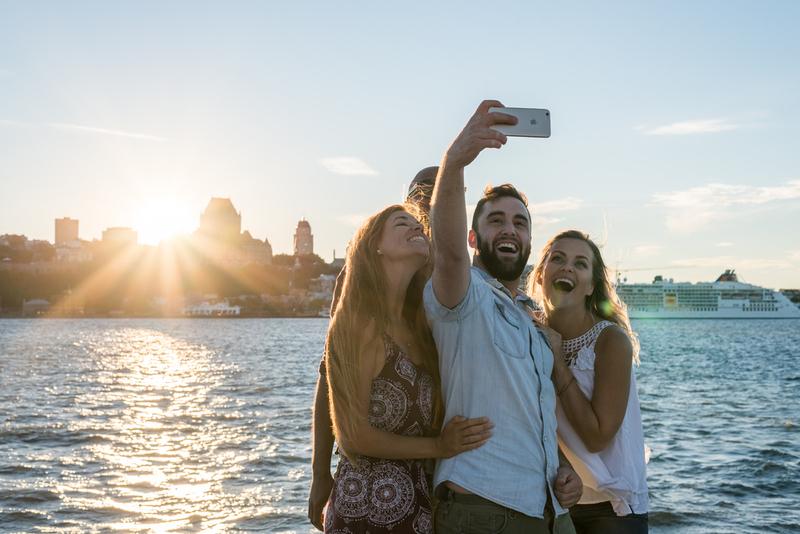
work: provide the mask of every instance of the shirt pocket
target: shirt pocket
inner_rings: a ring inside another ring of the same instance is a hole
[[[494,324],[493,341],[496,347],[507,356],[519,359],[526,357],[525,345],[524,340],[525,334],[519,322],[519,318],[510,310],[502,306],[503,305],[495,301],[494,312]]]

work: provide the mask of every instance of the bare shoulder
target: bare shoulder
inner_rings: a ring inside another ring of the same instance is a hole
[[[633,355],[633,345],[626,331],[619,326],[615,324],[604,329],[600,334],[596,343],[596,354],[601,360],[626,361],[631,362]]]
[[[362,372],[362,376],[371,380],[379,374],[385,363],[386,356],[383,335],[374,320],[370,320],[363,328],[363,334],[359,362]]]

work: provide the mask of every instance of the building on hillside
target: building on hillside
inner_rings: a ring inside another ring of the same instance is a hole
[[[336,251],[334,248],[333,255],[333,259],[330,263],[329,265],[333,268],[340,270],[343,269],[346,262],[346,258],[338,258],[336,255]]]
[[[220,264],[230,266],[240,266],[248,264],[271,264],[273,254],[271,245],[267,238],[263,241],[254,238],[249,231],[241,232],[241,212],[238,212],[229,198],[214,197],[209,202],[200,219],[200,225],[194,234],[195,245],[206,254]]]
[[[241,312],[241,306],[232,306],[226,301],[222,301],[214,303],[206,301],[184,307],[184,315],[191,316],[219,317],[226,316],[238,316]]]
[[[241,263],[272,264],[272,248],[268,239],[261,241],[253,237],[248,231],[244,231],[239,238],[240,243],[239,250]]]
[[[220,241],[233,242],[237,240],[241,233],[241,213],[236,211],[230,198],[213,197],[209,202],[205,210],[201,215],[200,220],[200,226],[197,233],[209,239]]]
[[[89,243],[79,240],[73,240],[56,246],[56,258],[58,262],[67,263],[79,263],[88,262],[93,259],[93,255],[90,249]]]
[[[313,255],[313,236],[309,222],[303,218],[298,223],[294,236],[294,252],[295,256],[308,255]]]
[[[335,275],[322,274],[322,275],[309,281],[308,292],[310,297],[313,298],[330,301],[332,298],[337,276]]]
[[[46,314],[50,308],[50,302],[44,299],[32,299],[30,300],[23,300],[23,304],[22,309],[23,315],[30,316],[34,316]]]
[[[23,250],[29,247],[27,238],[25,235],[13,234],[5,234],[0,237],[0,246],[8,247],[13,250]]]
[[[79,240],[79,220],[67,217],[55,219],[55,247]]]

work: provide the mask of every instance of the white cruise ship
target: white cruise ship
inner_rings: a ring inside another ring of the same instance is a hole
[[[616,289],[618,295],[627,306],[629,317],[633,319],[656,318],[674,318],[678,319],[711,318],[800,318],[800,309],[782,293],[739,281],[733,270],[727,270],[714,282],[693,283],[664,280],[662,276],[656,276],[651,284],[634,284],[618,283]]]

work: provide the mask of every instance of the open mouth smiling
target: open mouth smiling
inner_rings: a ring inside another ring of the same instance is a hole
[[[515,254],[519,251],[519,246],[515,242],[511,241],[501,241],[497,243],[495,248],[499,252],[507,254]]]
[[[572,281],[566,278],[558,278],[553,282],[553,286],[556,290],[564,292],[570,292],[574,289],[575,285]]]

